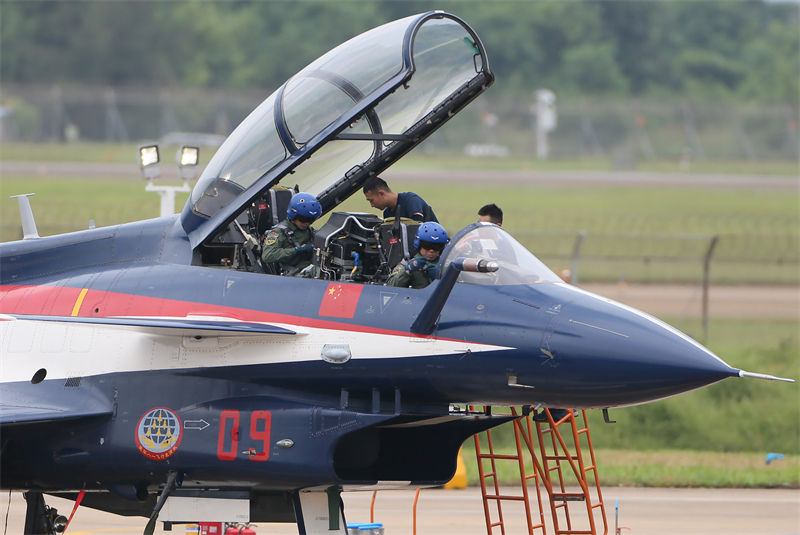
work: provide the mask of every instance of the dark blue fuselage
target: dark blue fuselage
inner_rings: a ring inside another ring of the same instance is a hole
[[[496,286],[457,284],[445,305],[434,332],[427,338],[457,340],[470,344],[497,346],[504,349],[427,357],[354,359],[342,364],[313,361],[215,369],[216,374],[266,385],[296,388],[312,385],[315,391],[335,394],[342,388],[380,387],[402,389],[409,398],[425,402],[456,403],[479,401],[501,404],[542,404],[581,407],[605,407],[641,403],[673,395],[735,374],[734,370],[692,340],[650,316],[562,283]],[[260,312],[277,321],[334,330],[414,336],[409,328],[438,282],[422,290],[364,285],[351,317],[327,317],[318,315],[329,281],[272,276],[226,269],[189,265],[191,252],[174,219],[169,218],[45,239],[0,245],[3,264],[2,285],[41,285],[90,289],[107,295],[94,309],[81,309],[81,316],[166,316],[173,310],[220,312],[245,320]],[[519,384],[534,388],[508,386],[508,375],[516,376]]]

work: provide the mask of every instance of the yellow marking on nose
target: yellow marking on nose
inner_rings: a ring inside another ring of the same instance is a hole
[[[88,291],[88,288],[83,288],[80,293],[76,301],[72,311],[71,316],[78,316],[78,314],[84,299]]]

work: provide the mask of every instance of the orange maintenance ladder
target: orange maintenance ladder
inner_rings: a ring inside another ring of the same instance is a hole
[[[522,437],[530,433],[530,429],[525,430],[520,421],[524,418],[513,419],[513,424],[516,447],[516,454],[499,454],[495,452],[492,440],[491,429],[482,433],[486,437],[488,452],[484,454],[481,445],[480,434],[474,435],[475,448],[476,452],[483,503],[488,535],[494,535],[493,529],[499,526],[501,535],[506,535],[502,505],[501,501],[521,501],[524,505],[528,531],[528,535],[533,535],[540,529],[542,535],[546,534],[540,487],[541,467],[537,466],[530,475],[526,472],[525,461],[522,453]],[[509,460],[517,462],[520,478],[522,495],[516,495],[500,494],[497,467],[497,460]],[[529,480],[533,480],[538,504],[539,519],[537,524],[533,523],[529,490]],[[498,519],[493,522],[489,501],[494,501]],[[487,488],[487,481],[491,477],[493,484],[493,495]],[[484,459],[489,461],[490,471],[485,472]],[[516,415],[516,409],[512,407],[512,414]],[[533,462],[538,464],[534,455]]]
[[[516,450],[516,454],[503,454],[495,452],[490,431],[484,432],[489,451],[483,452],[479,435],[474,436],[488,535],[494,535],[494,529],[499,527],[501,535],[506,535],[501,501],[523,501],[529,535],[541,534],[546,535],[546,529],[540,487],[545,486],[555,535],[595,535],[608,533],[607,520],[598,477],[594,453],[585,412],[567,411],[566,415],[555,421],[547,408],[535,420],[536,432],[534,436],[530,413],[523,411],[524,415],[513,421]],[[522,495],[501,494],[497,474],[497,461],[509,460],[518,462]],[[536,493],[538,505],[538,523],[533,523],[529,487],[531,479]],[[587,516],[577,519],[570,510],[569,502],[584,502]],[[570,493],[565,477],[573,474],[577,490]],[[533,466],[532,473],[528,474],[525,465],[525,450],[527,450]],[[490,501],[495,503],[497,520],[493,521]],[[587,452],[591,463],[586,465],[583,452]],[[490,471],[485,471],[484,461],[489,461]],[[487,481],[493,479],[491,487],[487,489]],[[517,415],[516,409],[511,407],[512,414]],[[578,422],[581,417],[583,422],[579,428]],[[565,434],[572,439],[565,439]]]

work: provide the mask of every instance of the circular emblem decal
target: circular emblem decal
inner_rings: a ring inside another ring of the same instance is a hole
[[[171,410],[163,407],[156,407],[145,413],[140,419],[137,425],[136,436],[136,444],[138,449],[145,457],[155,460],[164,460],[168,458],[177,450],[182,438],[182,423],[177,414]]]
[[[277,232],[273,231],[271,231],[266,237],[265,241],[266,245],[272,245],[277,242],[278,236]]]

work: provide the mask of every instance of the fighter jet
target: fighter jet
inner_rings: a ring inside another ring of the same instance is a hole
[[[438,278],[422,290],[384,286],[391,268],[414,253],[415,221],[385,221],[375,215],[334,211],[339,204],[433,133],[494,83],[485,48],[472,28],[453,14],[434,11],[391,22],[355,37],[315,60],[268,97],[237,127],[206,166],[180,215],[41,238],[26,215],[26,239],[0,244],[0,408],[1,488],[27,491],[26,533],[47,534],[63,529],[63,518],[44,504],[43,493],[80,499],[83,506],[149,518],[144,533],[152,533],[157,520],[170,524],[200,520],[296,522],[300,533],[346,533],[341,491],[443,484],[454,474],[459,446],[471,435],[508,421],[510,417],[452,410],[457,404],[512,405],[603,409],[655,401],[732,377],[757,376],[730,366],[691,338],[649,315],[565,283],[500,226],[473,224],[454,235],[440,257]],[[315,234],[311,276],[294,278],[261,261],[258,248],[266,231],[285,217],[294,193],[314,194],[328,220]]]

